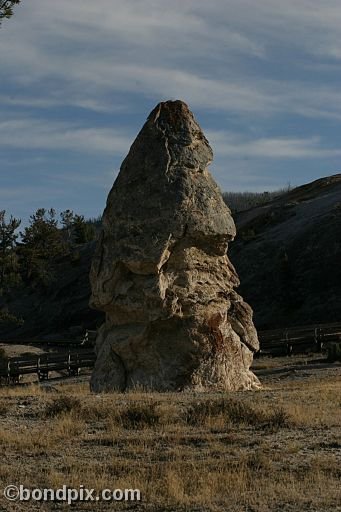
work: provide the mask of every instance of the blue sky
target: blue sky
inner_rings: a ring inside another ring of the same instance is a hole
[[[55,207],[58,211],[69,208],[88,217],[100,215],[121,162],[150,111],[160,100],[181,99],[188,103],[213,147],[215,158],[210,170],[223,190],[271,190],[291,184],[296,185],[339,172],[341,153],[341,3],[337,0],[200,0],[43,0],[22,0],[12,19],[4,21],[0,30],[1,48],[0,87],[0,208],[25,220],[39,207]]]

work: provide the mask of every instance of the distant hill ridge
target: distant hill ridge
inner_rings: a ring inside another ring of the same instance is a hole
[[[332,175],[296,188],[262,205],[233,215],[237,225],[237,237],[231,246],[231,258],[237,269],[241,282],[240,291],[254,308],[256,326],[261,329],[292,325],[339,321],[341,316],[341,174]]]

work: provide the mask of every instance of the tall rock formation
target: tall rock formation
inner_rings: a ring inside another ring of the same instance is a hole
[[[250,389],[260,386],[258,380],[250,370],[253,354],[259,347],[257,336],[252,320],[252,310],[234,290],[239,284],[237,273],[227,257],[228,242],[236,235],[234,222],[217,186],[207,168],[213,156],[211,147],[186,104],[180,101],[167,101],[158,105],[151,113],[122,164],[119,174],[109,194],[103,220],[103,229],[93,261],[90,276],[92,291],[90,306],[106,312],[106,320],[97,337],[97,359],[91,381],[92,391],[126,390],[137,386],[153,390],[214,389],[229,390]]]

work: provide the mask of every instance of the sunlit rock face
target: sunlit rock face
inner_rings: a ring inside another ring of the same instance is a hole
[[[254,389],[260,384],[250,369],[254,352],[259,348],[257,335],[252,319],[252,310],[234,290],[239,284],[238,276],[227,255],[228,244],[236,235],[234,222],[217,186],[207,169],[213,157],[211,147],[186,104],[180,101],[167,101],[158,105],[151,113],[122,164],[119,174],[109,194],[103,220],[103,229],[93,261],[90,276],[92,291],[90,306],[106,312],[106,322],[100,329],[96,343],[97,359],[91,381],[91,387],[94,392],[130,389],[136,387],[161,391],[193,389],[198,390],[231,390]]]

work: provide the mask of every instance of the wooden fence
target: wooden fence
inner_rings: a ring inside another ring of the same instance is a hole
[[[93,351],[69,352],[60,353],[46,353],[39,355],[21,356],[0,360],[0,381],[4,384],[19,383],[21,376],[28,374],[36,374],[40,381],[48,379],[51,372],[67,371],[68,376],[74,376],[78,375],[81,368],[92,368],[94,364],[96,357]]]
[[[258,334],[260,342],[260,349],[259,354],[284,355],[291,355],[297,353],[303,353],[308,351],[321,352],[324,347],[333,342],[341,342],[341,323],[332,323],[330,324],[321,324],[283,329],[279,329],[268,331],[259,331]]]
[[[81,368],[92,368],[96,359],[94,351],[85,349],[74,352],[44,353],[40,355],[14,357],[0,360],[0,382],[4,384],[17,383],[24,374],[36,374],[40,381],[48,379],[51,372],[66,371],[69,376],[78,375]],[[259,332],[260,348],[258,355],[289,355],[313,351],[319,352],[331,342],[341,342],[341,322],[332,324],[323,324]],[[95,339],[95,331],[91,331],[91,338]],[[89,338],[85,340],[85,344],[90,342]],[[65,344],[74,344],[64,340]]]

